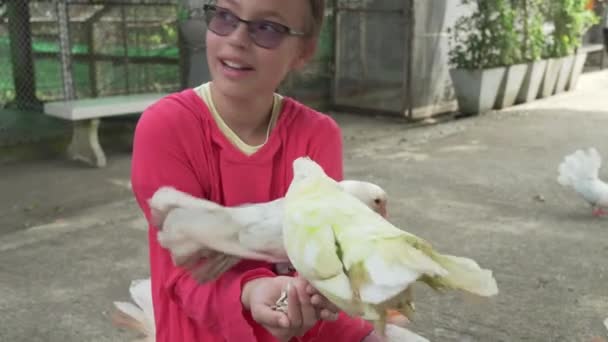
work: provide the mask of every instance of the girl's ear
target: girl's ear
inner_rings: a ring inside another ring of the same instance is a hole
[[[316,52],[317,48],[318,38],[304,38],[301,42],[298,56],[297,56],[292,65],[292,70],[299,70],[303,68],[314,56]]]

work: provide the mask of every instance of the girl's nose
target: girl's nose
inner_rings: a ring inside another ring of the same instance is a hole
[[[248,26],[244,23],[237,23],[237,26],[232,33],[231,33],[226,37],[231,45],[238,48],[245,48],[249,46],[252,42],[248,30]]]

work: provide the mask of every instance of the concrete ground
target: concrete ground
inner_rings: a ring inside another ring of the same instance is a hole
[[[421,285],[416,287],[417,315],[410,328],[434,341],[590,341],[595,336],[607,338],[607,331],[602,322],[608,315],[608,219],[592,218],[590,208],[572,191],[556,183],[557,167],[563,156],[579,148],[594,146],[608,157],[608,72],[585,74],[577,91],[508,110],[429,126],[412,127],[388,118],[335,115],[344,130],[346,176],[375,182],[387,189],[390,196],[389,213],[393,223],[430,241],[442,252],[471,257],[495,272],[501,294],[491,299],[480,299],[456,293],[436,294]],[[148,276],[145,224],[131,195],[129,187],[130,154],[124,150],[109,150],[109,166],[105,169],[91,169],[65,160],[41,160],[0,165],[0,341],[125,341],[134,336],[113,328],[108,317],[114,300],[127,300],[130,280]],[[608,180],[608,172],[604,168],[599,174]]]

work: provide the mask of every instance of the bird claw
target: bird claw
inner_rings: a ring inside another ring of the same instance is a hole
[[[387,310],[387,317],[386,322],[390,324],[393,324],[397,326],[405,328],[406,327],[410,324],[410,319],[405,315],[395,310]]]

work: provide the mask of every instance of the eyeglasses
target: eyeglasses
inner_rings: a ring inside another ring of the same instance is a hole
[[[229,10],[218,6],[208,4],[203,7],[205,14],[205,19],[208,29],[220,36],[227,36],[234,32],[240,23],[245,23],[250,37],[255,44],[266,49],[273,49],[279,46],[286,36],[305,36],[304,32],[294,30],[286,26],[272,21],[264,20],[245,20],[239,17]]]

